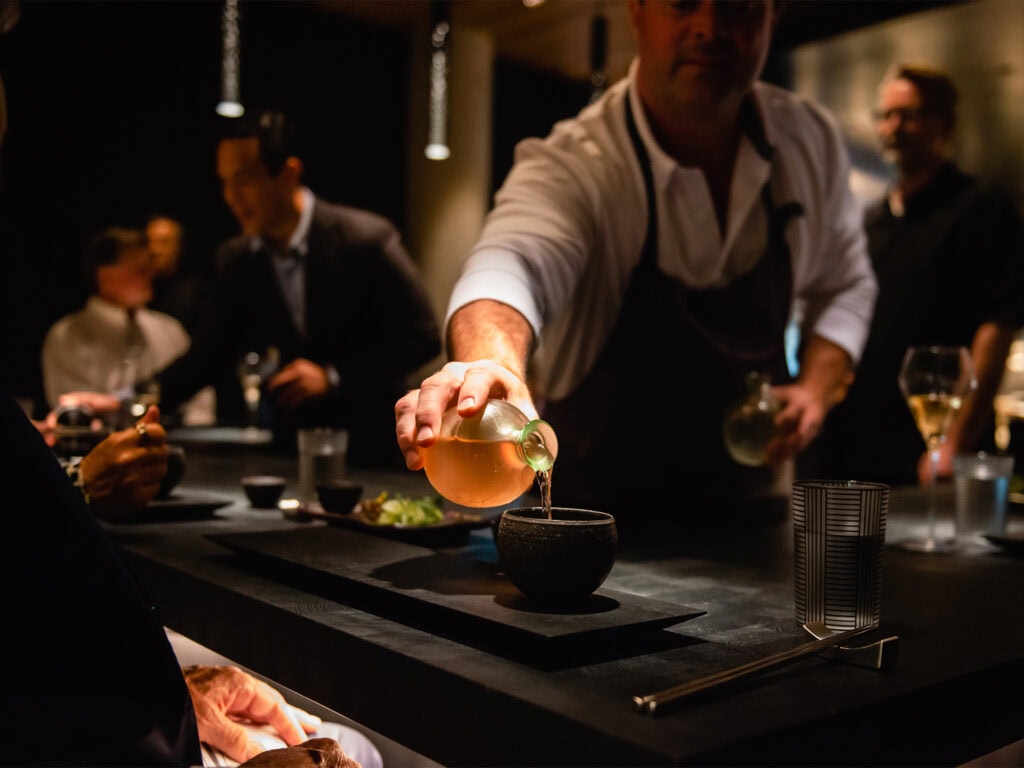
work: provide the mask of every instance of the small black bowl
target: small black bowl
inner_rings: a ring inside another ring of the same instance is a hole
[[[512,582],[528,599],[542,605],[566,607],[581,603],[603,583],[615,563],[618,535],[614,517],[609,513],[590,510],[554,507],[550,521],[542,507],[505,510],[501,515],[496,540],[501,567]]]
[[[180,483],[184,476],[186,465],[186,458],[185,449],[179,445],[168,444],[167,470],[161,481],[157,495],[157,499],[167,499],[171,494],[174,488]]]
[[[286,487],[286,477],[259,475],[243,477],[242,482],[243,488],[252,506],[256,508],[275,508]]]
[[[321,505],[326,511],[339,514],[347,514],[352,512],[357,503],[361,500],[364,489],[361,483],[339,478],[326,480],[316,484],[316,491]]]

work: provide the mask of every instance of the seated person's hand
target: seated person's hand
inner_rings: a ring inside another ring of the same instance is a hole
[[[264,747],[249,738],[239,720],[269,724],[291,748],[300,743],[321,724],[320,719],[286,703],[282,695],[269,685],[233,666],[193,666],[183,670],[195,710],[200,740],[224,753],[236,761],[243,762],[261,753]],[[252,765],[304,765],[313,763],[270,761]],[[309,759],[308,750],[295,752],[287,759]],[[271,753],[291,753],[293,749],[269,751]],[[312,742],[334,741],[316,739]],[[338,765],[349,765],[341,761]]]
[[[84,490],[88,495],[93,512],[101,519],[110,520],[142,510],[157,495],[162,479],[167,470],[168,450],[166,444],[166,432],[159,422],[159,410],[152,405],[134,427],[113,433],[95,446],[81,461],[79,470]]]
[[[336,740],[327,738],[314,738],[297,745],[283,749],[267,750],[242,764],[242,768],[302,768],[312,766],[323,768],[361,768],[359,763],[346,755]]]
[[[327,372],[323,367],[307,359],[299,358],[286,365],[268,381],[268,390],[277,405],[287,410],[292,410],[308,400],[325,394],[330,386]]]

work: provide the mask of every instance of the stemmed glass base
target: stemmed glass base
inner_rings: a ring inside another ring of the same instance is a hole
[[[911,537],[895,542],[894,546],[908,550],[927,553],[947,553],[957,551],[958,543],[955,537],[939,537],[936,533],[938,499],[937,488],[937,480],[941,446],[944,441],[944,436],[932,436],[928,443],[931,474],[928,492],[927,529],[927,535],[919,537]]]

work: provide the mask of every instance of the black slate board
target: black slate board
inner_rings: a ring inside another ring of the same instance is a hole
[[[271,570],[282,576],[302,579],[305,587],[325,591],[333,598],[407,624],[509,655],[551,666],[563,665],[572,658],[622,656],[651,651],[653,645],[684,644],[683,640],[669,640],[657,631],[701,615],[704,611],[608,589],[602,587],[576,609],[560,610],[537,608],[526,600],[493,563],[482,561],[470,551],[442,551],[345,530],[319,527],[302,529],[226,534],[208,534],[208,538],[244,556],[263,571]]]

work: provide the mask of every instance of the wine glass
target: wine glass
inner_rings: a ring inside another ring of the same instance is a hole
[[[969,352],[965,347],[942,346],[910,347],[906,352],[899,374],[899,385],[927,447],[931,468],[926,536],[922,538],[911,538],[898,543],[905,548],[928,552],[950,551],[955,543],[953,537],[940,539],[936,536],[937,473],[941,447],[952,423],[964,402],[976,386],[973,364]]]
[[[258,429],[259,411],[263,383],[276,371],[279,358],[277,348],[271,347],[264,352],[250,351],[243,355],[238,365],[238,374],[247,410],[247,430],[254,431]]]
[[[258,415],[261,392],[262,375],[261,371],[262,361],[260,353],[251,351],[244,354],[238,366],[238,374],[247,411],[247,428],[254,431],[258,425]]]

